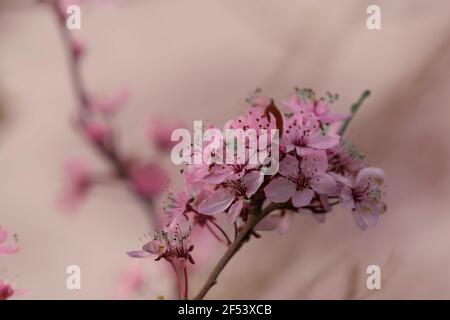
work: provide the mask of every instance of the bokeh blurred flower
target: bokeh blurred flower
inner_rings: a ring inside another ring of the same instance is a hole
[[[59,203],[64,209],[71,210],[76,208],[79,204],[85,197],[89,190],[93,182],[92,175],[88,167],[84,161],[76,159],[71,159],[66,163],[64,168],[66,179],[65,186],[63,191],[59,199]]]
[[[132,185],[135,191],[142,196],[147,198],[152,199],[163,192],[167,187],[169,180],[164,170],[158,165],[154,163],[149,163],[143,164],[136,162],[132,164],[130,171],[130,176]]]
[[[17,253],[20,249],[19,246],[15,245],[10,245],[6,244],[6,242],[8,238],[8,230],[4,227],[0,226],[0,255],[9,255]]]
[[[13,296],[15,292],[14,291],[13,287],[9,283],[4,280],[0,279],[0,300],[6,300]]]
[[[172,141],[171,138],[172,132],[177,129],[182,127],[181,121],[172,120],[164,119],[160,117],[152,116],[149,122],[148,131],[148,136],[150,141],[156,148],[158,150],[165,153],[170,153],[174,145],[176,145],[177,141]]]

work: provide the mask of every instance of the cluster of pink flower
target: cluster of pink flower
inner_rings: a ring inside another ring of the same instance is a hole
[[[260,162],[249,161],[254,157],[249,147],[244,157],[244,161],[226,162],[219,156],[225,150],[235,150],[234,158],[240,158],[232,140],[214,146],[193,151],[190,157],[205,160],[200,164],[196,161],[191,162],[184,171],[185,186],[182,191],[169,193],[163,208],[163,223],[166,227],[144,244],[141,250],[128,252],[129,256],[141,258],[151,256],[168,261],[175,271],[181,298],[188,299],[188,282],[187,263],[194,263],[192,256],[191,232],[204,231],[227,245],[228,249],[213,271],[196,298],[202,298],[214,284],[220,272],[239,249],[251,236],[259,236],[258,231],[276,230],[281,233],[287,232],[294,215],[300,212],[310,212],[318,221],[323,222],[326,214],[332,210],[332,206],[340,204],[351,211],[358,226],[363,229],[375,225],[380,214],[387,209],[382,199],[383,170],[366,166],[363,157],[351,141],[342,137],[353,115],[368,93],[364,94],[348,115],[335,114],[329,110],[338,96],[329,94],[319,99],[311,89],[297,89],[294,95],[284,104],[290,112],[282,113],[271,99],[264,98],[259,91],[247,100],[250,109],[247,115],[230,120],[225,124],[224,129],[239,130],[245,134],[236,136],[240,145],[249,146],[245,132],[253,131],[257,140],[267,139],[267,131],[278,131],[278,139],[258,146],[256,152],[269,155]],[[69,52],[74,90],[79,103],[79,115],[76,126],[87,140],[114,168],[113,174],[105,176],[94,173],[83,162],[73,161],[68,164],[67,171],[69,182],[62,198],[62,204],[73,208],[95,183],[109,181],[112,176],[128,183],[135,194],[149,206],[153,225],[159,227],[161,220],[153,212],[154,198],[166,188],[168,181],[166,174],[156,162],[139,160],[122,154],[118,148],[116,133],[111,124],[115,114],[127,100],[128,92],[124,91],[105,99],[94,98],[85,90],[80,73],[80,62],[86,51],[84,45],[65,28],[66,7],[75,0],[40,0],[50,5],[56,14],[65,43]],[[157,149],[166,152],[172,149],[174,142],[169,139],[173,130],[180,126],[177,122],[165,124],[160,121],[154,121],[149,134]],[[234,239],[225,231],[229,228],[218,223],[218,216],[223,212],[234,229]],[[273,149],[276,148],[278,170],[269,174],[268,168]]]
[[[163,210],[168,221],[166,234],[170,234],[186,222],[196,228],[213,227],[225,234],[224,229],[214,222],[216,215],[223,213],[227,215],[229,223],[234,224],[237,236],[252,216],[256,222],[250,234],[257,235],[257,230],[276,230],[284,233],[289,226],[292,216],[301,211],[307,211],[320,221],[324,220],[325,214],[331,211],[333,206],[339,203],[344,207],[351,210],[356,224],[363,229],[374,226],[380,214],[386,210],[386,206],[382,200],[382,187],[384,176],[382,169],[366,167],[363,157],[350,140],[341,138],[352,116],[335,114],[330,111],[331,104],[337,99],[336,95],[329,94],[318,99],[311,89],[297,89],[292,98],[284,103],[290,113],[281,113],[272,100],[256,95],[248,99],[250,109],[247,115],[227,122],[225,128],[253,130],[258,134],[263,129],[277,129],[280,135],[278,148],[280,156],[279,169],[275,175],[263,175],[265,162],[256,165],[246,161],[237,164],[206,162],[202,164],[189,164],[184,172],[185,189],[177,193],[171,193]],[[182,242],[167,242],[162,246],[159,241],[152,240],[144,245],[142,251],[128,253],[134,257],[146,257],[152,254],[165,257],[169,251],[171,260],[174,254],[178,259],[191,260],[192,245]],[[209,154],[203,156],[213,159],[217,150],[206,149]],[[226,143],[217,148],[227,148]],[[247,141],[241,141],[245,146]]]
[[[19,251],[19,247],[16,245],[10,245],[5,243],[8,238],[8,232],[6,228],[0,226],[0,255],[9,255],[17,253]],[[4,300],[8,299],[17,294],[13,287],[10,283],[5,280],[0,278],[0,300]]]

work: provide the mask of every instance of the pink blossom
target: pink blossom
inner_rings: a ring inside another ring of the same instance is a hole
[[[292,224],[294,216],[295,215],[291,212],[284,211],[278,214],[271,214],[266,217],[261,221],[259,222],[255,228],[255,230],[262,231],[271,231],[276,230],[280,234],[286,234]]]
[[[67,162],[65,166],[65,173],[67,181],[63,192],[60,197],[59,202],[62,207],[66,209],[75,209],[81,200],[85,197],[91,186],[93,182],[91,173],[86,164],[83,161],[74,159]]]
[[[171,262],[181,259],[194,263],[191,253],[194,248],[190,241],[191,227],[184,231],[183,232],[178,225],[174,230],[161,230],[154,235],[153,239],[144,244],[141,250],[127,252],[128,255],[135,258],[146,258],[153,255],[156,256],[156,260],[163,258]]]
[[[276,129],[276,121],[273,115],[271,114],[268,116],[265,111],[265,107],[252,107],[245,117],[240,117],[231,120],[227,122],[224,126],[224,130],[229,129],[240,129],[244,131],[251,129],[255,130],[258,135],[262,129],[267,130]]]
[[[352,210],[355,221],[360,228],[364,230],[368,227],[372,227],[376,225],[379,215],[386,211],[386,205],[381,199],[382,193],[381,186],[384,180],[384,174],[382,170],[377,168],[368,167],[361,170],[359,172],[354,180],[350,185],[345,185],[342,189],[340,197],[343,206],[348,209]]]
[[[334,192],[336,187],[336,183],[332,177],[325,172],[328,165],[326,155],[323,151],[313,150],[309,150],[302,159],[300,163],[295,156],[287,155],[280,163],[279,172],[281,176],[274,178],[265,188],[265,193],[268,199],[276,203],[282,203],[287,201],[292,198],[292,204],[296,207],[303,207],[309,205],[317,191],[318,194],[325,194]]]
[[[245,200],[250,198],[258,190],[262,183],[264,178],[263,174],[259,171],[252,171],[238,180],[228,180],[221,184],[221,186],[208,198],[203,201],[199,206],[200,213],[208,215],[213,215],[224,211],[228,209],[228,214],[229,222],[234,222],[241,212]]]
[[[163,192],[166,188],[168,184],[169,180],[164,170],[158,165],[153,163],[149,163],[145,164],[134,163],[131,167],[130,172],[130,176],[132,183],[133,188],[141,195],[150,199],[151,199]]]
[[[14,291],[14,290],[10,284],[4,280],[0,279],[0,300],[6,300],[13,296],[15,292]]]
[[[355,175],[365,166],[363,161],[364,157],[358,150],[351,141],[347,140],[346,141],[335,147],[328,149],[327,153],[329,165],[329,171],[336,173],[345,177]]]
[[[192,210],[189,203],[193,198],[189,196],[188,191],[184,190],[174,193],[170,192],[165,201],[164,205],[163,210],[166,216],[170,220],[169,228],[173,228],[180,223],[183,217],[188,218],[187,214]]]
[[[16,245],[9,245],[5,243],[7,241],[8,237],[8,232],[6,228],[1,226],[0,227],[0,255],[9,255],[17,253],[19,251],[19,247]]]
[[[96,122],[92,121],[86,124],[85,124],[83,128],[86,136],[95,144],[105,146],[110,139],[111,137],[111,132],[109,128],[105,125],[99,122]]]
[[[341,121],[348,119],[351,115],[343,115],[330,112],[329,105],[324,99],[319,99],[303,97],[305,98],[301,99],[298,95],[294,95],[287,101],[283,104],[290,109],[294,114],[302,114],[300,115],[310,114],[324,125],[328,125],[336,122]]]
[[[288,121],[285,130],[285,134],[282,139],[282,143],[286,146],[286,152],[289,152],[295,149],[298,155],[302,156],[309,149],[316,149],[325,150],[334,147],[339,143],[340,137],[337,135],[324,135],[320,127],[319,122],[312,117],[297,115],[293,115]]]

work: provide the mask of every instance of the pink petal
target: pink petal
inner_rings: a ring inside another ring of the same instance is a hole
[[[18,246],[0,245],[0,254],[9,255],[17,253],[20,249]]]
[[[323,214],[313,213],[312,216],[317,222],[322,224],[323,223],[325,222],[326,218],[326,214]]]
[[[295,184],[287,179],[282,177],[278,177],[273,180],[266,186],[264,190],[267,197],[269,199],[273,202],[278,203],[283,203],[289,200],[294,194],[296,189]]]
[[[277,229],[278,233],[282,235],[287,233],[289,229],[293,222],[293,217],[294,217],[292,213],[285,213],[281,219],[280,223],[278,225]]]
[[[331,124],[336,122],[345,120],[351,117],[351,115],[349,114],[338,114],[329,112],[321,116],[320,117],[320,121],[323,123],[327,124]]]
[[[350,187],[346,186],[344,186],[341,191],[340,197],[340,201],[343,207],[351,210],[355,208],[355,202],[353,198],[352,190]]]
[[[371,209],[360,205],[358,202],[356,205],[356,211],[353,212],[353,216],[358,226],[363,230],[364,230],[368,227],[374,227],[377,223],[379,215],[379,213],[371,210]]]
[[[336,192],[337,190],[337,184],[336,182],[330,175],[326,174],[320,174],[312,177],[311,182],[311,186],[314,190],[320,194],[331,194]]]
[[[319,149],[327,149],[335,146],[339,143],[340,139],[340,136],[336,135],[331,135],[325,136],[321,134],[323,133],[318,132],[317,133],[311,136],[308,141],[308,145],[314,148]]]
[[[328,167],[328,159],[325,151],[321,150],[316,150],[308,148],[304,152],[302,161],[300,166],[302,171],[308,176],[312,176],[326,171]]]
[[[298,208],[306,206],[310,204],[314,195],[314,191],[308,188],[295,192],[292,198],[292,202],[294,206]]]
[[[163,253],[166,249],[166,247],[161,241],[157,240],[153,240],[151,241],[150,241],[143,246],[143,250],[152,254],[159,254]]]
[[[282,219],[283,218],[279,215],[278,215],[273,214],[269,215],[264,218],[256,225],[255,230],[262,231],[271,231],[276,229],[280,223]]]
[[[213,215],[224,211],[230,206],[234,199],[234,195],[233,195],[225,189],[221,188],[212,193],[211,196],[200,203],[199,208],[199,212],[203,214],[209,215]]]
[[[288,155],[280,162],[279,167],[279,173],[285,177],[294,176],[294,177],[298,176],[299,170],[299,163],[295,156],[289,155]]]
[[[370,180],[380,185],[384,182],[384,173],[382,169],[370,167],[366,167],[359,171],[356,178],[356,185],[364,187],[369,181]]]
[[[143,250],[140,250],[136,251],[131,251],[127,252],[127,255],[134,258],[146,258],[150,256],[151,254],[148,252]]]
[[[239,216],[242,210],[243,205],[244,203],[244,201],[241,197],[239,200],[232,205],[231,206],[228,211],[228,222],[230,223],[234,223]]]
[[[246,190],[246,196],[250,198],[259,188],[263,182],[264,178],[264,176],[262,172],[258,171],[253,171],[246,175],[245,175],[243,179]]]

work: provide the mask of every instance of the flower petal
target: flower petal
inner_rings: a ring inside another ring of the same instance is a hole
[[[127,252],[127,255],[134,258],[146,258],[150,256],[151,255],[150,253],[143,250],[139,250],[135,251],[131,251]]]
[[[265,187],[264,191],[267,198],[273,202],[278,203],[282,203],[288,201],[294,194],[296,189],[295,184],[287,179],[282,177],[278,177],[273,180]]]
[[[280,223],[282,219],[281,215],[275,214],[271,214],[262,219],[255,227],[255,230],[262,231],[271,231],[276,229]]]
[[[323,136],[321,132],[317,132],[317,133],[311,136],[308,141],[308,145],[314,148],[319,149],[327,149],[335,146],[339,143],[340,139],[340,135],[333,135]]]
[[[157,240],[153,240],[148,242],[143,246],[143,250],[149,253],[154,254],[159,254],[157,255],[164,253],[166,249],[166,247],[162,241]]]
[[[0,254],[9,255],[17,253],[20,249],[18,246],[8,245],[0,245]]]
[[[294,206],[298,208],[306,206],[310,204],[314,195],[314,191],[308,188],[295,192],[292,198],[292,202]]]
[[[311,182],[310,181],[311,186],[317,193],[322,194],[331,194],[336,192],[337,190],[337,184],[336,182],[330,175],[326,174],[320,174],[312,177]]]
[[[258,171],[253,171],[246,175],[245,175],[243,179],[246,190],[246,196],[250,198],[259,188],[263,182],[264,178],[264,176],[262,172]]]
[[[382,169],[370,167],[366,167],[368,168],[364,168],[359,171],[356,178],[356,182],[357,186],[359,186],[364,187],[369,181],[373,181],[375,183],[380,186],[384,181],[384,173]]]
[[[289,229],[293,222],[293,217],[295,216],[291,213],[287,212],[288,213],[284,213],[277,227],[277,229],[278,233],[282,235],[287,233]]]
[[[234,199],[234,195],[233,195],[224,188],[220,188],[211,194],[211,196],[200,203],[199,208],[199,212],[206,215],[213,215],[224,211],[230,206]]]
[[[279,173],[284,176],[286,177],[290,176],[294,176],[294,177],[298,176],[299,168],[299,163],[297,159],[293,156],[292,155],[288,155],[280,162],[279,167]]]
[[[243,204],[244,204],[244,200],[241,198],[232,205],[230,207],[228,211],[228,222],[230,223],[234,223],[239,216],[242,210]]]
[[[350,187],[346,186],[344,186],[341,191],[340,197],[340,201],[343,207],[351,210],[355,208],[355,202],[353,197],[352,190]]]

